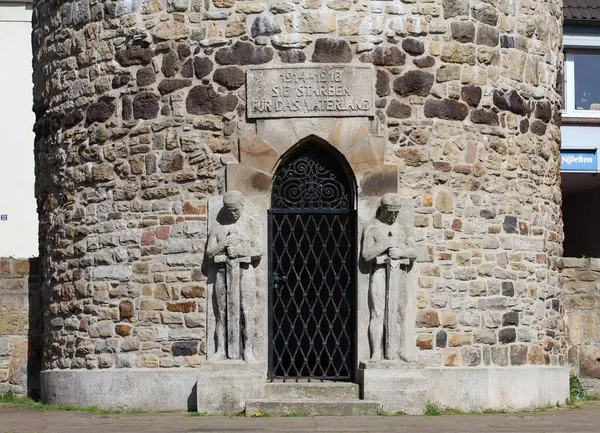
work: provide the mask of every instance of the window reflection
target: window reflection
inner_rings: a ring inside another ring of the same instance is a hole
[[[600,53],[580,53],[573,55],[575,75],[575,110],[587,110],[600,111]]]

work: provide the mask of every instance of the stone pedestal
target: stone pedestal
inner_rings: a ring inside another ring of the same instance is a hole
[[[198,413],[223,414],[239,413],[245,409],[246,399],[252,398],[254,399],[263,397],[266,380],[266,370],[263,363],[249,363],[239,360],[227,360],[223,361],[206,361],[199,369],[197,388],[197,409]]]
[[[415,364],[401,361],[385,361],[369,361],[360,363],[357,377],[361,388],[361,398],[367,400],[374,400],[381,403],[383,412],[391,413],[404,412],[410,414],[423,414],[428,398],[429,385],[426,372]]]
[[[487,366],[483,367],[433,368],[426,368],[423,373],[427,375],[430,384],[428,396],[428,400],[437,403],[441,406],[454,408],[467,412],[489,409],[506,410],[510,411],[532,409],[549,405],[555,406],[564,404],[569,396],[569,368],[557,366],[526,365],[501,367]]]

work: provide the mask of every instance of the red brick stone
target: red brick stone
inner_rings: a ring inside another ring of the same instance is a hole
[[[2,258],[1,260],[0,258],[0,273],[4,273],[8,274],[10,271],[10,262],[11,260],[6,258]]]
[[[521,235],[527,235],[528,233],[528,229],[527,224],[523,222],[519,222],[519,230]]]
[[[156,229],[156,236],[157,238],[162,240],[167,239],[169,238],[170,228],[170,226],[162,226],[157,228]]]
[[[440,322],[439,317],[437,311],[429,310],[430,311],[423,310],[419,310],[417,316],[417,322],[419,326],[426,327],[436,327],[440,326]]]
[[[134,306],[132,301],[126,300],[120,302],[119,308],[120,316],[121,320],[128,319],[133,317]]]
[[[184,218],[185,221],[206,221],[207,219],[206,215],[186,215]]]
[[[181,293],[183,297],[188,298],[204,298],[206,294],[206,287],[202,284],[194,284],[188,285],[183,287]]]
[[[546,254],[536,254],[535,260],[536,258],[536,263],[540,264],[544,264],[547,262],[547,258]]]
[[[454,219],[452,223],[452,229],[456,231],[460,231],[462,228],[462,221],[459,219]]]
[[[443,161],[436,161],[432,163],[436,169],[444,172],[450,172],[452,168],[450,163]]]
[[[131,334],[132,326],[127,324],[117,324],[115,327],[115,333],[120,336],[124,337],[129,335]]]
[[[148,246],[155,245],[155,241],[156,239],[155,234],[151,231],[144,231],[142,235],[142,245],[144,246]]]
[[[206,203],[201,201],[192,202],[188,201],[186,201],[183,206],[183,210],[184,214],[206,214]]]
[[[422,350],[429,350],[433,349],[433,338],[431,334],[419,334],[417,337],[416,345]]]
[[[167,304],[167,308],[169,311],[176,312],[180,312],[187,313],[196,311],[196,302],[194,301],[185,301],[183,302],[178,302],[174,303],[170,302]]]

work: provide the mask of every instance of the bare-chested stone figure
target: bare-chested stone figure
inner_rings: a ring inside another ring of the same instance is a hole
[[[369,296],[370,319],[369,328],[369,339],[371,347],[371,360],[380,360],[382,356],[386,359],[406,359],[403,353],[405,348],[403,330],[398,331],[399,315],[406,311],[406,303],[401,298],[406,296],[403,291],[408,289],[402,273],[406,274],[407,267],[416,257],[416,250],[414,246],[414,240],[408,227],[397,219],[401,206],[401,196],[389,192],[382,197],[379,215],[368,223],[364,230],[362,240],[362,258],[371,265]],[[385,339],[385,351],[382,351],[382,343]]]
[[[208,237],[206,252],[217,268],[214,287],[216,326],[216,351],[212,359],[240,359],[243,350],[243,359],[247,362],[256,362],[253,351],[256,334],[254,327],[256,310],[255,305],[257,287],[255,271],[256,261],[263,255],[262,240],[262,227],[258,221],[243,211],[244,197],[240,191],[230,191],[223,195],[223,218],[218,218]],[[244,318],[242,327],[240,318]]]

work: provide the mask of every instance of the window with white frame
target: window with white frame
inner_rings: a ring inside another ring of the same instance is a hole
[[[562,114],[563,117],[595,117],[600,118],[600,49],[598,50],[570,50],[565,52],[564,77],[565,82],[564,91],[564,110]]]

